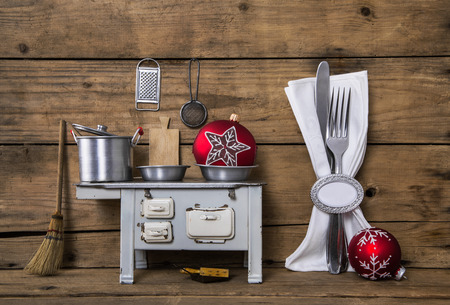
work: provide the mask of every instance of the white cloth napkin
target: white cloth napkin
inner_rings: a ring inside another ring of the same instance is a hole
[[[349,146],[343,157],[343,165],[342,172],[352,177],[356,175],[364,159],[367,140],[368,118],[368,82],[367,71],[330,76],[330,88],[344,87],[351,88],[351,97],[349,127]],[[307,78],[298,80],[290,81],[285,89],[287,96],[302,133],[315,172],[318,179],[332,173],[328,162],[324,143],[321,135],[320,128],[315,106],[315,84],[316,78]],[[307,233],[302,243],[286,260],[285,268],[295,271],[328,271],[326,259],[326,238],[328,229],[329,215],[313,206],[311,217]],[[362,229],[370,227],[370,224],[366,221],[359,207],[353,211],[343,215],[346,234],[348,243],[356,233]],[[355,271],[349,266],[349,271]]]

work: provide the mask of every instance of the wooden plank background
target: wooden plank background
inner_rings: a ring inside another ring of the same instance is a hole
[[[0,269],[22,268],[41,242],[54,208],[56,185],[56,162],[59,118],[89,126],[105,123],[114,133],[131,136],[138,125],[147,129],[159,124],[159,115],[172,117],[171,126],[180,130],[182,164],[193,164],[192,143],[198,131],[184,126],[179,118],[179,110],[189,97],[187,69],[189,57],[201,58],[201,72],[199,99],[208,107],[208,122],[227,118],[232,111],[241,114],[242,124],[252,131],[259,146],[257,160],[260,167],[251,174],[268,182],[263,194],[264,256],[265,266],[280,266],[300,243],[306,232],[312,205],[308,195],[315,178],[304,142],[283,89],[290,80],[314,76],[319,62],[327,59],[333,74],[367,70],[369,78],[369,143],[364,163],[357,177],[367,192],[361,207],[370,223],[388,230],[397,237],[402,247],[404,264],[408,268],[449,268],[450,223],[449,156],[450,11],[446,0],[378,1],[222,1],[86,1],[10,1],[0,0],[0,261]],[[63,207],[66,241],[64,266],[69,268],[118,267],[119,231],[120,210],[118,201],[76,200],[74,183],[78,181],[78,154],[76,145],[68,134],[67,139]],[[139,112],[134,109],[135,72],[137,62],[144,57],[154,57],[161,63],[162,79],[161,111],[157,112]],[[203,253],[181,254],[174,252],[160,254],[151,252],[148,256],[154,264],[213,260]],[[148,134],[134,151],[135,166],[148,163]],[[225,262],[232,265],[242,261],[241,253],[226,256],[216,253]],[[199,168],[190,167],[187,177],[201,177]]]
[[[82,0],[75,2],[59,0],[41,1],[2,1],[2,30],[3,42],[0,48],[1,57],[14,58],[143,58],[149,55],[156,58],[250,58],[345,57],[426,56],[449,55],[448,34],[449,11],[447,1],[396,0],[364,1],[293,1],[246,0],[238,1],[229,0],[187,1],[168,0],[162,3],[142,1],[119,2]]]
[[[180,129],[182,144],[192,144],[198,130],[185,127],[179,117],[180,107],[189,100],[187,60],[162,60],[161,112],[134,111],[134,101],[136,60],[0,60],[0,94],[2,111],[0,130],[0,142],[10,144],[19,143],[54,143],[58,136],[58,122],[60,117],[73,122],[88,126],[95,126],[101,122],[117,134],[132,135],[137,126],[159,126],[159,115],[172,117],[171,127]],[[448,123],[450,93],[448,89],[450,61],[448,57],[416,58],[362,58],[328,59],[333,74],[367,70],[369,77],[369,143],[449,144]],[[241,114],[241,122],[254,133],[256,141],[261,144],[303,143],[302,137],[283,89],[290,80],[314,76],[320,59],[310,59],[212,60],[201,60],[201,75],[198,99],[208,108],[208,121],[227,118],[233,111]],[[148,134],[142,141],[148,143]]]

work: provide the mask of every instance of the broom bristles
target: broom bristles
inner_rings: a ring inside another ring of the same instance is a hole
[[[24,269],[27,273],[44,276],[49,275],[53,275],[58,271],[62,264],[64,247],[63,234],[63,217],[61,213],[57,211],[53,215],[45,238],[40,247]]]

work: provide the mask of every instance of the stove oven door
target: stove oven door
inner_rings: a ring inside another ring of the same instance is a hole
[[[225,243],[225,241],[233,238],[235,233],[235,217],[234,210],[226,205],[222,207],[217,207],[205,208],[195,207],[186,209],[186,233],[188,237],[198,243]]]

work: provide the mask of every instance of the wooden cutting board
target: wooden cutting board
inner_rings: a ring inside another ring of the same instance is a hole
[[[149,134],[150,139],[149,140],[149,165],[179,165],[179,129],[168,129],[170,121],[170,117],[160,117],[161,127],[160,129],[156,128],[151,128]]]

